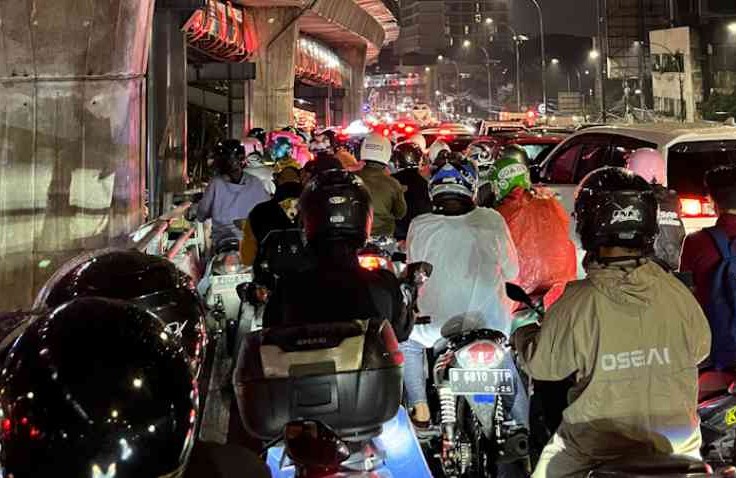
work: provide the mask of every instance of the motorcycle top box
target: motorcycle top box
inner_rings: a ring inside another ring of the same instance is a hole
[[[401,401],[403,357],[391,325],[385,320],[372,319],[330,323],[275,327],[248,334],[241,350],[233,380],[242,420],[248,432],[266,441],[279,437],[288,422],[298,419],[310,418],[327,424],[343,438],[350,440],[360,440],[380,433],[381,425],[395,416]]]

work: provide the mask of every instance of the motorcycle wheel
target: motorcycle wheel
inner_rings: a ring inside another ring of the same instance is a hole
[[[482,425],[473,412],[469,404],[464,397],[460,397],[457,401],[457,415],[462,427],[462,435],[470,440],[470,466],[462,478],[495,478],[497,475],[497,467],[493,460],[493,447],[492,441],[487,438],[483,432]]]

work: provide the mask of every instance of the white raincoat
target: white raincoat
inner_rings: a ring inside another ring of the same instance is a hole
[[[435,214],[424,214],[414,219],[410,226],[407,239],[408,262],[426,261],[433,265],[434,269],[418,300],[419,315],[431,317],[431,323],[427,325],[416,325],[410,338],[429,348],[441,337],[441,328],[450,318],[464,314],[483,317],[485,327],[500,331],[508,336],[511,322],[511,303],[505,296],[505,282],[516,280],[519,270],[517,253],[507,226],[502,216],[493,209],[477,208],[467,214],[459,216],[447,216]]]

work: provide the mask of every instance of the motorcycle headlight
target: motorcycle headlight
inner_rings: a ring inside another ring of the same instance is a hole
[[[234,252],[229,252],[218,254],[213,261],[212,272],[215,275],[226,275],[244,273],[246,272],[246,267],[242,264],[238,253],[233,251]]]

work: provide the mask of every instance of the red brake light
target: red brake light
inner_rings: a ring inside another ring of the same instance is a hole
[[[466,347],[458,352],[457,357],[462,366],[470,368],[495,366],[502,360],[503,354],[498,345],[491,341],[483,340],[474,343]]]
[[[415,131],[415,128],[409,125],[410,126],[406,126],[405,131],[407,134],[411,133]]]
[[[699,198],[694,198],[681,198],[680,201],[682,216],[685,217],[716,217],[717,215],[711,202],[706,198],[701,197]]]
[[[401,122],[399,123],[397,124],[399,125],[397,125],[399,129],[404,129],[406,127],[405,123]]]
[[[384,128],[382,132],[382,133],[384,137],[388,137],[390,133],[390,130],[388,128]]]

